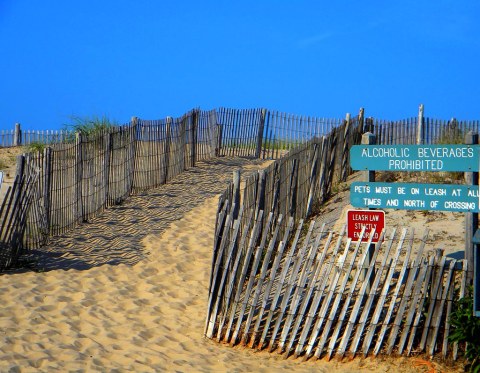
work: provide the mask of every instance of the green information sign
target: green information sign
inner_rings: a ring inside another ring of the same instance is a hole
[[[453,171],[474,172],[479,171],[480,155],[480,149],[479,145],[354,145],[350,151],[350,162],[352,169],[357,170],[402,171]]]
[[[354,207],[371,208],[381,209],[386,208],[412,210],[429,210],[444,211],[467,212],[479,212],[479,186],[475,186],[444,184],[422,184],[400,183],[362,182],[353,182],[350,188],[350,202]]]

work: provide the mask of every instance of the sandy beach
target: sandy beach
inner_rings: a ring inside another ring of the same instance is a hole
[[[194,170],[167,186],[133,197],[123,205],[106,212],[90,223],[82,226],[65,236],[54,239],[36,265],[37,271],[23,270],[0,275],[0,372],[283,372],[358,372],[430,372],[462,371],[460,366],[453,367],[423,358],[384,357],[338,361],[306,361],[290,358],[284,361],[283,356],[218,344],[203,337],[218,194],[230,178],[232,169],[242,168],[244,175],[260,167],[260,163],[227,162],[219,165],[213,180],[202,182],[213,167],[211,163]],[[445,229],[459,237],[459,244],[450,250],[455,253],[461,245],[461,218],[445,215],[437,219],[427,216],[429,227],[436,230],[435,220],[448,225]],[[330,205],[325,205],[324,217],[334,222],[333,215],[341,217],[347,207],[346,196],[339,195]],[[187,202],[180,191],[188,192],[196,187],[195,198]],[[161,220],[157,213],[166,209],[172,214]],[[165,206],[161,199],[170,194],[170,205]],[[391,222],[400,222],[392,212],[387,214]],[[429,243],[431,249],[444,242],[436,240]],[[448,240],[440,232],[436,237]],[[419,228],[425,224],[418,218]],[[402,223],[415,220],[407,217]]]

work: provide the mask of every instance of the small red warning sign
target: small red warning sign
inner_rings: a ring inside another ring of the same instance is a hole
[[[363,227],[366,227],[362,242],[368,241],[372,229],[375,229],[374,235],[371,242],[375,243],[379,241],[380,235],[385,226],[385,212],[378,210],[347,210],[347,236],[353,240],[351,241],[358,241]]]

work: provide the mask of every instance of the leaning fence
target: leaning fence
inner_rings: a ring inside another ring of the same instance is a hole
[[[240,196],[240,174],[234,173],[234,180],[220,197],[217,214],[205,333],[207,337],[235,345],[239,343],[253,348],[273,350],[290,355],[317,358],[360,354],[436,354],[457,359],[460,345],[449,344],[450,316],[454,304],[465,295],[467,262],[446,258],[440,251],[423,255],[426,237],[422,238],[420,247],[413,248],[413,234],[404,229],[400,235],[393,230],[388,239],[384,231],[370,262],[366,260],[370,242],[353,242],[345,237],[345,232],[329,232],[312,221],[307,229],[304,219],[310,217],[313,205],[322,203],[330,194],[334,184],[344,181],[351,172],[348,158],[350,146],[360,143],[362,132],[375,132],[380,144],[415,144],[460,142],[468,131],[478,132],[478,121],[436,121],[421,117],[404,121],[376,121],[372,118],[364,118],[361,110],[359,116],[352,119],[348,117],[327,134],[296,146],[282,157],[278,147],[273,152],[266,141],[258,141],[256,155],[266,154],[277,161],[244,181],[244,195]],[[285,143],[293,139],[284,134]]]
[[[346,237],[345,228],[340,232],[332,232],[313,220],[308,224],[301,218],[296,226],[293,217],[280,215],[275,219],[271,213],[240,208],[235,218],[235,205],[227,201],[217,217],[216,241],[210,282],[205,334],[209,338],[234,345],[239,344],[260,350],[264,349],[308,359],[361,355],[439,353],[444,357],[457,359],[460,345],[448,343],[452,305],[465,295],[466,279],[466,261],[458,261],[444,256],[441,250],[424,255],[426,234],[415,248],[412,231],[382,233],[370,265],[366,265],[371,240],[362,240],[365,229],[356,243]],[[279,232],[285,219],[286,225],[284,232]],[[242,215],[249,217],[242,223]]]

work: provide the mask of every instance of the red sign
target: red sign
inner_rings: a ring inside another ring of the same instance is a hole
[[[347,210],[347,236],[353,240],[351,241],[358,241],[360,237],[361,231],[364,226],[366,227],[362,242],[368,241],[372,229],[376,229],[372,241],[374,243],[378,242],[381,233],[385,226],[385,212],[377,210]]]

